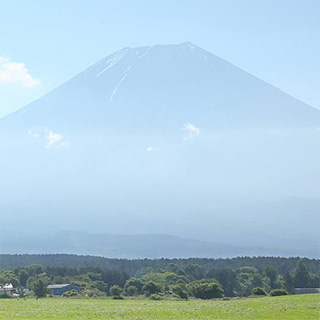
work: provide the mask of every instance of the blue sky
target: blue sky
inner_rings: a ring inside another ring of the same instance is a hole
[[[320,61],[319,57],[320,45],[320,1],[316,0],[153,0],[85,0],[24,0],[0,0],[0,117],[21,107],[56,87],[105,56],[123,47],[173,43],[189,41],[219,56],[315,107],[320,108]]]

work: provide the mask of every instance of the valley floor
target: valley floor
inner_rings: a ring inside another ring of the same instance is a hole
[[[315,294],[311,295],[299,295],[275,297],[251,298],[238,300],[220,301],[207,300],[171,301],[129,300],[111,300],[56,298],[37,299],[0,299],[0,320],[25,319],[33,320],[38,319],[48,320],[63,319],[67,320],[76,319],[80,320],[91,319],[132,319],[141,320],[164,319],[181,319],[185,320],[190,319],[264,319],[320,319],[320,295]]]

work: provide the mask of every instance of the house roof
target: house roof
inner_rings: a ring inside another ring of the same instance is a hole
[[[53,285],[48,285],[47,288],[50,289],[56,289],[63,288],[70,285],[71,284],[51,284]]]
[[[294,288],[294,291],[297,292],[303,291],[306,292],[312,292],[310,291],[315,292],[319,292],[320,294],[320,288]]]
[[[8,290],[14,289],[13,285],[10,283],[11,284],[0,285],[0,288],[3,289],[8,289],[6,290],[10,289]]]

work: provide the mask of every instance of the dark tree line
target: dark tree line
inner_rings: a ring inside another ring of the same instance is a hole
[[[44,266],[40,264],[33,264],[21,267],[16,267],[12,269],[0,269],[0,284],[11,283],[23,293],[23,288],[30,288],[36,296],[41,297],[47,294],[46,288],[48,284],[70,283],[81,287],[81,295],[87,297],[102,297],[110,294],[116,298],[122,298],[123,295],[134,296],[144,295],[154,299],[159,299],[167,296],[185,299],[191,296],[204,299],[219,298],[225,296],[229,297],[268,294],[274,295],[291,293],[294,287],[319,287],[320,278],[319,271],[315,273],[311,272],[308,267],[302,259],[298,259],[296,265],[290,270],[287,265],[284,273],[279,272],[273,265],[264,265],[258,260],[259,268],[249,265],[242,265],[238,268],[217,268],[207,269],[199,264],[193,263],[193,259],[178,260],[181,264],[175,263],[170,260],[161,259],[161,262],[168,261],[164,268],[152,267],[148,265],[136,270],[135,274],[129,276],[124,270],[111,270],[93,266],[89,267],[80,265],[78,268],[69,266]],[[66,296],[73,296],[79,293],[70,291]],[[269,262],[267,257],[261,261]],[[258,258],[249,258],[251,261]],[[182,265],[181,261],[187,262]],[[208,259],[201,259],[207,262]],[[233,263],[235,259],[230,259]]]
[[[160,268],[165,269],[168,264],[172,263],[176,264],[180,267],[187,264],[197,264],[206,270],[219,269],[230,269],[234,270],[246,266],[253,267],[261,271],[267,265],[272,267],[279,273],[283,274],[294,269],[299,260],[298,257],[287,258],[279,257],[241,257],[226,259],[196,258],[178,259],[111,259],[102,257],[73,255],[65,254],[24,254],[18,255],[0,254],[0,269],[13,269],[18,267],[22,267],[33,264],[41,264],[42,266],[79,268],[96,267],[104,270],[106,269],[111,270],[122,271],[131,276],[135,275],[138,270],[149,267],[154,268]],[[319,259],[314,259],[302,258],[303,262],[311,273],[319,274]]]

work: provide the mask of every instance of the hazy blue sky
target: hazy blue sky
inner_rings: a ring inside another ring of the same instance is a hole
[[[59,85],[103,57],[125,46],[137,46],[183,42],[190,41],[225,59],[311,105],[320,108],[320,61],[319,57],[320,45],[320,1],[316,0],[185,0],[112,0],[37,0],[0,0],[0,117],[24,105]]]

